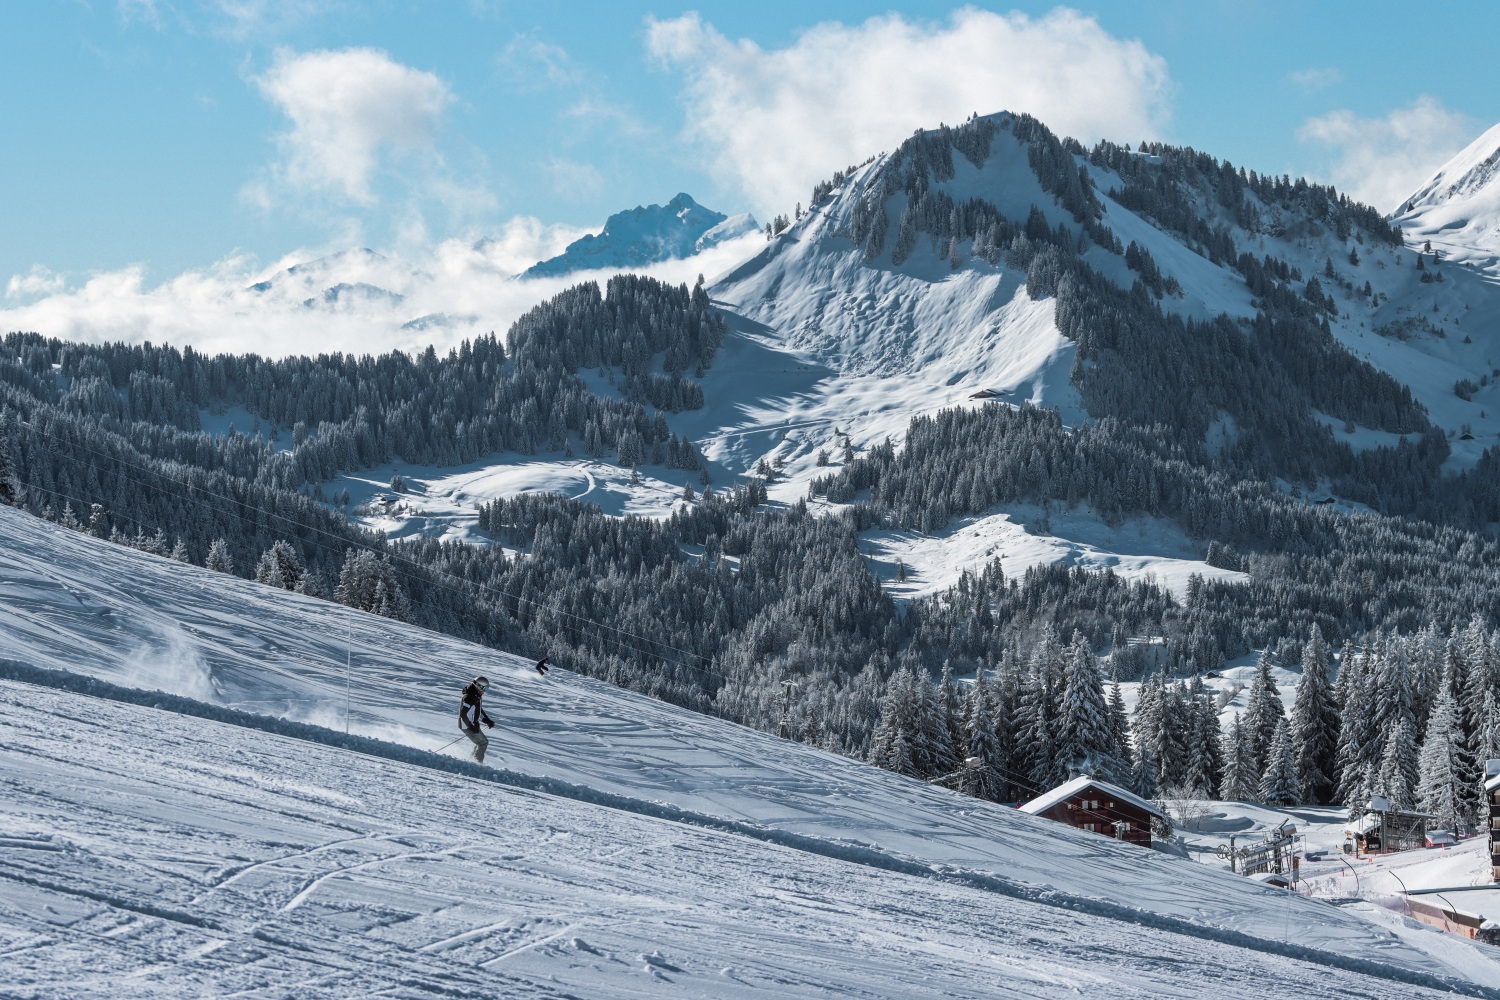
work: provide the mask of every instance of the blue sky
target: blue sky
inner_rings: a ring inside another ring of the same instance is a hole
[[[893,144],[915,127],[1001,109],[1033,111],[1057,131],[1133,142],[1152,137],[1193,146],[1264,172],[1310,174],[1375,200],[1382,209],[1500,117],[1500,38],[1491,4],[1450,3],[1428,12],[1398,3],[1187,2],[998,5],[813,3],[679,4],[265,0],[8,3],[0,14],[4,206],[0,213],[0,277],[11,300],[70,287],[89,275],[142,264],[147,282],[232,260],[236,267],[268,266],[288,255],[362,245],[408,255],[447,239],[509,233],[520,257],[541,252],[619,208],[666,200],[682,189],[721,211],[788,212],[817,179]]]

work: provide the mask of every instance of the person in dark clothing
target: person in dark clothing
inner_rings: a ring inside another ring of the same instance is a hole
[[[463,689],[458,717],[459,727],[474,745],[473,755],[477,763],[482,763],[490,741],[480,730],[481,721],[486,728],[493,728],[494,722],[485,712],[482,706],[482,699],[489,686],[489,680],[482,675],[477,677]]]

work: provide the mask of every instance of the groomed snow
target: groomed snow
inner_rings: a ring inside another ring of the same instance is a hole
[[[1188,951],[1200,939],[1257,950],[1262,964],[1291,947],[1318,949],[1322,962],[1373,962],[1422,974],[1440,972],[1440,963],[1337,909],[1310,900],[1267,906],[1267,889],[1184,861],[1067,828],[670,706],[560,671],[540,679],[524,661],[436,634],[111,545],[6,509],[0,516],[0,656],[125,684],[181,692],[225,708],[344,728],[346,638],[353,665],[350,731],[431,751],[453,739],[456,694],[464,679],[482,670],[496,683],[489,701],[497,720],[489,762],[517,782],[638,812],[730,825],[737,834],[843,858],[876,858],[898,870],[982,883],[993,919],[1027,924],[1008,900],[1059,905],[1103,922],[1067,936],[1078,948],[1129,951],[1145,929],[1166,930]],[[74,783],[71,771],[39,786],[11,757],[7,773],[44,817],[27,836],[76,829],[76,812],[65,807],[48,810],[44,801]],[[327,788],[360,801],[359,809],[395,808],[390,791],[361,794],[278,760],[238,771],[238,778]],[[97,829],[161,831],[154,807],[133,812],[126,795],[92,821]],[[1069,958],[1059,938],[1045,934],[1011,958],[1027,968]],[[503,812],[527,844],[572,826],[555,820],[533,827],[529,805]],[[48,726],[57,759],[67,760],[90,745]],[[164,735],[159,748],[192,765],[200,751]],[[325,888],[356,891],[359,883],[334,874],[316,886],[303,903]],[[832,897],[820,877],[808,879],[806,893],[819,907]],[[312,883],[306,875],[275,897],[283,907]],[[325,840],[272,833],[266,840],[315,847]],[[148,756],[158,744],[139,734],[125,740]],[[465,788],[451,791],[464,804],[484,799]],[[714,950],[710,941],[692,953],[700,964]],[[132,731],[161,731],[167,724],[152,720]],[[727,905],[755,908],[736,890]],[[74,709],[70,725],[83,725],[89,713]],[[767,878],[758,868],[735,885]],[[125,760],[111,744],[103,758]],[[414,854],[442,853],[421,843]],[[894,985],[884,995],[911,995]],[[402,829],[427,829],[401,819]]]
[[[1239,997],[1438,996],[1434,979],[1416,985],[1255,949],[992,892],[977,882],[776,844],[707,826],[588,802],[228,724],[15,681],[0,681],[0,768],[12,789],[0,804],[0,966],[9,996],[497,996],[932,997],[1064,997],[1084,990],[1139,997],[1194,997],[1210,990]]]

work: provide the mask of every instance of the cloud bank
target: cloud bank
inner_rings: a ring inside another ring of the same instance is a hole
[[[1473,121],[1466,115],[1448,110],[1440,101],[1427,95],[1380,118],[1362,118],[1348,110],[1339,110],[1308,120],[1298,131],[1299,140],[1321,146],[1328,152],[1320,171],[1342,191],[1389,214],[1453,155],[1466,146],[1479,131]]]
[[[730,40],[694,12],[669,20],[648,20],[647,51],[664,66],[683,74],[688,135],[708,148],[719,176],[739,185],[762,217],[788,211],[795,201],[806,199],[813,183],[898,143],[914,129],[1002,110],[1032,113],[1056,132],[1088,141],[1104,137],[1127,141],[1161,137],[1167,122],[1170,84],[1165,61],[1137,41],[1114,38],[1092,18],[1062,7],[1040,18],[962,8],[945,23],[910,22],[897,13],[873,18],[856,27],[833,22],[810,28],[785,49],[766,50],[747,40]]]
[[[77,342],[151,342],[193,347],[207,353],[256,353],[273,357],[324,352],[380,353],[395,349],[416,353],[431,345],[444,352],[464,339],[492,331],[503,336],[515,319],[532,306],[584,280],[606,281],[611,272],[590,272],[552,279],[516,280],[513,276],[538,261],[555,255],[585,231],[574,227],[546,225],[533,218],[514,218],[493,239],[450,239],[405,259],[357,249],[328,255],[292,254],[268,269],[245,257],[229,257],[205,269],[191,270],[152,286],[142,265],[96,274],[69,285],[62,276],[38,269],[10,278],[0,324],[4,331],[32,331]],[[762,236],[751,234],[685,260],[664,262],[638,271],[674,283],[692,283],[701,272],[711,279],[765,246]]]

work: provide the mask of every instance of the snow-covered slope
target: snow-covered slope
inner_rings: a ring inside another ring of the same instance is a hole
[[[115,546],[0,508],[0,658],[23,663],[0,689],[7,735],[0,757],[8,792],[0,806],[0,969],[38,995],[180,994],[304,986],[344,995],[393,988],[628,996],[666,989],[662,976],[699,995],[814,995],[838,988],[874,996],[1062,995],[1090,982],[1130,995],[1372,995],[1455,969],[1336,908],[928,786],[558,671],[542,679],[514,656]],[[339,743],[342,729],[432,751],[452,739],[457,687],[479,670],[493,678],[491,771],[364,744],[392,764],[268,735],[228,709],[331,726],[316,742]],[[80,693],[38,691],[39,667],[193,697],[233,726],[185,719]]]
[[[578,271],[635,268],[671,259],[686,258],[724,242],[755,232],[759,226],[749,214],[728,216],[699,205],[687,193],[680,193],[665,205],[640,206],[611,215],[600,234],[587,234],[569,245],[562,254],[536,264],[521,274],[525,278],[564,276]]]
[[[1402,226],[1409,239],[1420,242],[1429,240],[1445,249],[1500,256],[1500,125],[1495,125],[1445,164],[1396,209],[1393,220]]]

